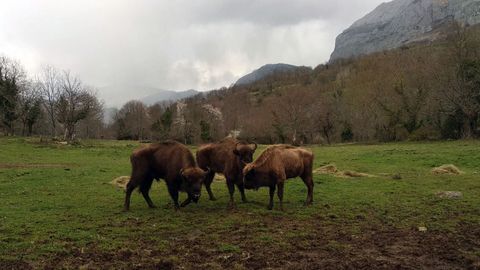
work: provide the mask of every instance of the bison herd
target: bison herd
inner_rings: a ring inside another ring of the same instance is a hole
[[[288,145],[276,145],[270,146],[254,161],[253,156],[257,147],[257,143],[249,143],[231,138],[227,138],[221,141],[204,145],[199,148],[196,154],[196,162],[191,151],[184,145],[174,141],[167,141],[150,145],[134,151],[130,157],[132,168],[131,178],[126,187],[126,193],[124,205],[124,210],[129,211],[131,194],[137,187],[150,208],[155,207],[149,195],[149,191],[154,180],[164,179],[173,202],[175,209],[186,206],[193,201],[197,203],[200,198],[202,184],[206,188],[210,200],[216,199],[210,187],[216,173],[224,174],[230,197],[229,205],[234,206],[234,193],[236,185],[241,195],[242,201],[246,203],[245,189],[256,189],[269,186],[270,194],[269,210],[273,209],[273,198],[276,189],[282,211],[283,209],[283,195],[285,179],[300,177],[307,187],[308,191],[306,205],[312,204],[313,198],[313,181],[312,176],[313,156],[312,152],[305,149]],[[179,205],[178,198],[180,190],[187,193],[187,199]]]

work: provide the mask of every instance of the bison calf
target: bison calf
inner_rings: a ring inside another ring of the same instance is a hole
[[[225,176],[230,196],[230,205],[233,205],[234,201],[233,196],[236,185],[240,192],[241,193],[242,201],[246,202],[246,198],[244,192],[242,171],[245,165],[253,161],[253,155],[257,147],[256,143],[251,144],[244,142],[240,142],[232,138],[225,138],[222,141],[201,146],[198,150],[196,156],[199,167],[205,169],[210,167],[211,171],[205,178],[205,186],[211,200],[216,200],[211,190],[211,186],[215,173],[220,173]]]
[[[312,203],[313,199],[313,189],[314,185],[312,177],[313,154],[308,150],[287,145],[275,145],[269,147],[260,155],[256,161],[245,166],[243,171],[244,177],[244,185],[246,189],[257,189],[264,186],[270,188],[270,202],[268,208],[269,210],[273,209],[273,198],[276,187],[278,188],[278,196],[280,203],[280,207],[283,211],[283,196],[285,180],[290,178],[301,177],[308,189],[307,199],[305,204],[308,205]]]
[[[191,201],[198,202],[201,192],[201,187],[207,172],[197,167],[193,156],[189,149],[184,145],[174,141],[168,141],[152,145],[134,151],[130,158],[132,167],[131,178],[127,185],[124,210],[129,210],[131,194],[136,187],[138,187],[149,207],[155,207],[149,196],[149,191],[154,180],[164,179],[166,183],[169,193],[174,203],[175,208],[179,209],[178,197],[179,191],[183,191],[187,193],[188,197],[186,201],[182,203],[182,206],[188,205]]]

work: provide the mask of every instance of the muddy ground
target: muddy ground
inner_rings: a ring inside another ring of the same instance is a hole
[[[78,269],[253,269],[480,269],[480,258],[473,255],[480,248],[480,227],[468,225],[461,226],[456,233],[450,233],[430,231],[422,232],[415,228],[399,230],[395,228],[371,226],[359,216],[359,223],[342,227],[328,225],[328,221],[320,217],[306,224],[281,217],[265,218],[263,225],[274,230],[282,239],[287,233],[292,236],[288,242],[277,243],[276,238],[259,245],[257,229],[246,225],[233,225],[229,231],[220,232],[221,237],[238,245],[239,249],[218,251],[218,241],[208,238],[209,231],[196,230],[181,236],[170,236],[166,233],[159,237],[169,240],[166,248],[156,249],[156,241],[149,241],[145,239],[132,239],[132,246],[108,252],[94,245],[88,245],[83,247],[69,246],[64,252],[53,254],[34,263],[30,263],[21,259],[5,260],[0,262],[0,269],[32,269],[36,268],[55,269],[65,268]],[[353,225],[358,233],[351,233]]]

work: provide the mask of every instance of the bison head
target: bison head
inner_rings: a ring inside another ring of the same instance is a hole
[[[196,204],[198,202],[201,194],[201,187],[206,175],[210,172],[209,168],[207,172],[197,167],[191,167],[193,168],[181,169],[180,173],[183,179],[185,193],[186,191],[188,195]]]
[[[253,160],[253,155],[255,151],[257,148],[257,144],[255,143],[251,144],[237,143],[233,152],[239,158],[240,162],[244,164],[245,165],[252,162]]]

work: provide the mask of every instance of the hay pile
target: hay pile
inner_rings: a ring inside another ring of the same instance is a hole
[[[463,172],[459,170],[459,168],[452,164],[447,164],[432,169],[432,173],[435,175],[458,175],[463,174]]]
[[[458,199],[463,197],[463,196],[462,192],[454,191],[440,191],[442,192],[437,192],[436,195],[441,198],[448,199]]]
[[[346,170],[348,171],[345,171],[341,174],[345,177],[372,177],[374,176],[369,174],[363,173],[362,173],[354,171]]]
[[[112,184],[114,186],[125,190],[126,188],[126,186],[130,179],[130,176],[120,176],[111,181],[110,184]],[[214,180],[216,181],[220,181],[225,182],[225,177],[221,174],[216,174]]]
[[[218,181],[225,182],[226,180],[225,176],[222,174],[216,173],[214,179],[214,181]]]
[[[116,178],[110,182],[113,185],[117,187],[125,190],[126,188],[126,186],[130,179],[130,176],[121,176],[117,178]]]
[[[313,173],[318,174],[334,174],[338,172],[338,170],[336,166],[332,164],[331,164],[320,167],[314,170]]]
[[[346,178],[350,178],[371,177],[375,177],[374,175],[358,172],[350,170],[341,171],[333,164],[329,164],[318,168],[313,171],[314,174],[326,174],[333,175],[337,177]]]

